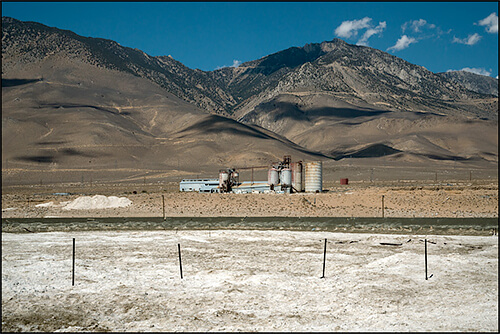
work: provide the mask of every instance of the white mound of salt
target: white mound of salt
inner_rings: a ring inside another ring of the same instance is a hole
[[[37,207],[48,207],[53,206],[53,202],[51,200],[50,202],[39,204],[34,206]]]
[[[133,203],[128,198],[124,197],[109,196],[109,197],[101,195],[96,195],[91,197],[89,196],[85,196],[79,197],[74,200],[70,202],[61,209],[66,210],[76,210],[95,209],[116,208],[121,207],[125,207],[130,205]]]

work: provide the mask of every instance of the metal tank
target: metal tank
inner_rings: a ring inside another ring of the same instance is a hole
[[[229,178],[229,173],[225,170],[220,170],[219,173],[219,185],[220,189],[221,189],[225,188],[225,184],[226,184]]]
[[[322,161],[317,161],[315,162],[309,162],[305,163],[305,192],[322,192]]]
[[[268,184],[270,185],[274,185],[274,186],[279,184],[279,173],[277,169],[273,168],[270,168],[268,172]]]
[[[239,173],[236,171],[235,170],[232,174],[233,183],[236,185],[240,184],[239,183]]]
[[[292,182],[292,174],[291,169],[285,168],[281,170],[280,177],[281,185],[287,187],[291,186]]]
[[[295,163],[291,163],[292,177],[292,186],[297,192],[301,192],[305,189],[303,189],[302,176],[302,162],[293,162]]]

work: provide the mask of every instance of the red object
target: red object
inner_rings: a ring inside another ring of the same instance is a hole
[[[348,183],[348,178],[341,178],[340,180],[340,184],[343,185],[347,185]]]

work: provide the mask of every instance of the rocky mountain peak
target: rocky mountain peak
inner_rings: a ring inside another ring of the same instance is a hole
[[[462,85],[470,90],[478,93],[492,95],[498,97],[498,79],[487,76],[469,72],[470,71],[465,71],[451,71],[440,73],[439,74],[453,81]]]

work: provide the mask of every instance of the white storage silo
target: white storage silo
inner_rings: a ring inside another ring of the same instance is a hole
[[[270,185],[274,185],[274,186],[279,184],[279,173],[277,169],[273,168],[270,168],[268,172],[268,184]]]
[[[232,174],[232,179],[235,185],[238,185],[239,183],[239,173],[236,171],[235,170]]]
[[[322,192],[322,161],[317,161],[315,162],[309,162],[305,163],[305,192]]]
[[[224,170],[220,170],[219,173],[219,186],[221,190],[224,186],[224,185],[229,178],[229,174],[228,172]]]
[[[305,189],[303,189],[302,176],[302,162],[293,162],[295,163],[291,163],[292,177],[292,186],[297,192],[301,192]]]
[[[284,186],[288,187],[291,186],[292,182],[292,173],[290,169],[286,168],[281,170],[280,177],[281,185]]]

